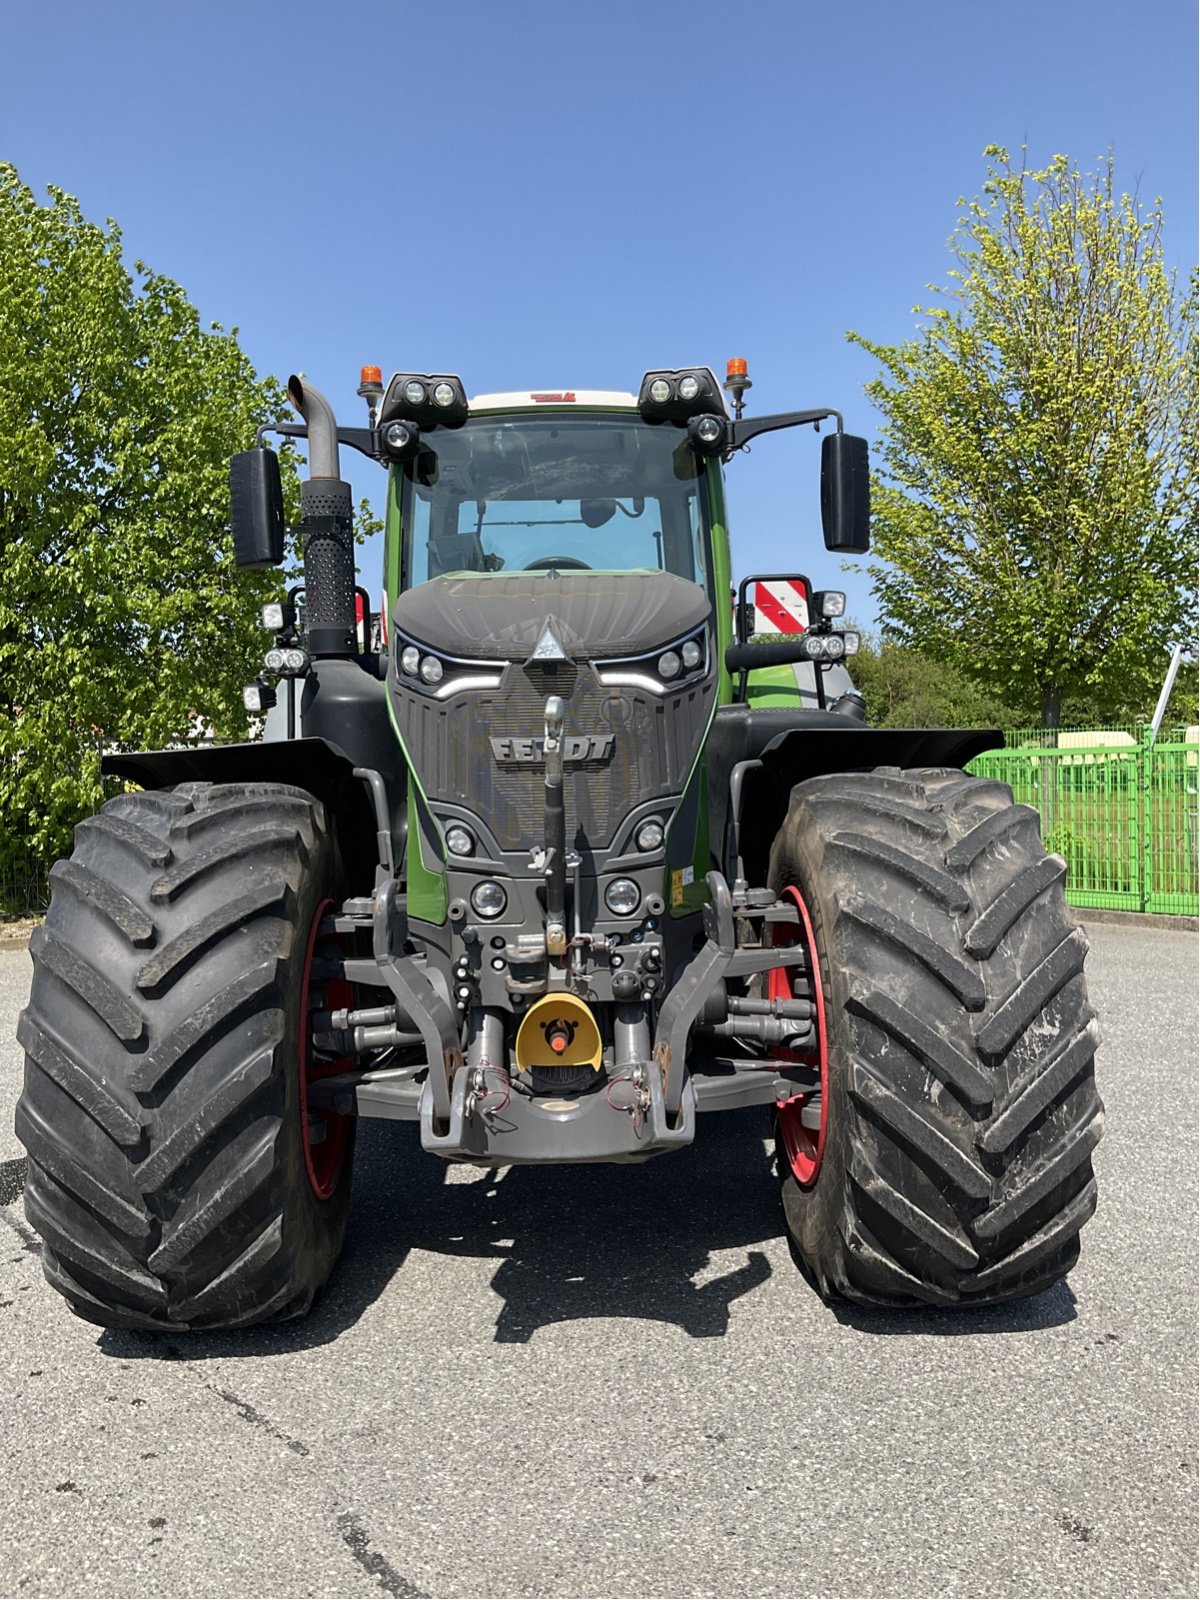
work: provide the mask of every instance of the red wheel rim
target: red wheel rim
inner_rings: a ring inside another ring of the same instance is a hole
[[[792,1174],[801,1186],[808,1187],[815,1182],[821,1165],[826,1139],[828,1108],[828,1074],[826,1022],[820,972],[812,923],[803,898],[794,886],[782,889],[780,898],[795,905],[800,921],[798,938],[793,927],[786,924],[773,924],[773,943],[777,946],[804,946],[812,986],[815,1018],[816,1050],[800,1052],[781,1047],[771,1048],[772,1058],[818,1067],[819,1073],[820,1125],[815,1129],[806,1126],[801,1118],[804,1108],[813,1097],[811,1093],[798,1093],[777,1107],[779,1133]],[[768,998],[773,1001],[794,998],[792,968],[778,967],[768,973]]]
[[[326,900],[317,908],[308,937],[300,1005],[299,1093],[299,1114],[308,1180],[315,1195],[324,1201],[333,1194],[343,1167],[352,1119],[322,1107],[323,1131],[309,1117],[309,1086],[321,1079],[347,1070],[348,1058],[327,1062],[313,1060],[310,1045],[312,1030],[310,1008],[310,983],[317,940],[322,919],[335,908],[332,900]],[[346,980],[334,979],[322,984],[327,1002],[321,1009],[333,1010],[353,1007],[353,987]]]

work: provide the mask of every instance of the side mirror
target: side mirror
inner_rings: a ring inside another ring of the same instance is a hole
[[[230,464],[231,520],[236,565],[244,570],[280,565],[284,558],[285,523],[282,488],[278,456],[268,448],[257,448],[234,456]]]
[[[868,445],[866,439],[838,432],[825,437],[822,443],[821,481],[821,510],[825,547],[832,552],[846,554],[865,554],[870,546],[869,520],[870,516],[869,459]]]
[[[580,499],[580,519],[590,529],[595,530],[606,524],[616,513],[616,502],[611,499]]]

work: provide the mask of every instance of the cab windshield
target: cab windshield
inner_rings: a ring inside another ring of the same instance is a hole
[[[404,469],[401,512],[404,535],[404,588],[450,572],[507,573],[548,569],[664,570],[699,584],[705,584],[705,483],[703,467],[677,426],[647,424],[636,416],[558,415],[471,418],[460,430],[438,430],[422,440],[421,454]]]

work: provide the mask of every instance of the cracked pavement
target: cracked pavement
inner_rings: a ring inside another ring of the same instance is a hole
[[[0,952],[0,1387],[4,1400],[0,1593],[12,1595],[1098,1595],[1179,1595],[1196,1593],[1196,935],[1094,925],[1088,975],[1105,1034],[1097,1071],[1109,1118],[1096,1161],[1101,1199],[1070,1282],[1032,1301],[964,1315],[831,1311],[814,1297],[789,1258],[759,1113],[702,1119],[696,1146],[645,1166],[475,1172],[426,1157],[411,1126],[363,1126],[348,1248],[327,1292],[308,1320],[235,1334],[158,1337],[102,1330],[75,1319],[45,1283],[20,1201],[21,1165],[12,1125],[21,1061],[12,1033],[31,970],[24,952]]]

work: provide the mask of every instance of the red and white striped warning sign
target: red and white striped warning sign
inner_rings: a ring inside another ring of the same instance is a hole
[[[809,627],[808,587],[801,578],[757,582],[754,587],[755,625],[757,632],[802,633]]]

